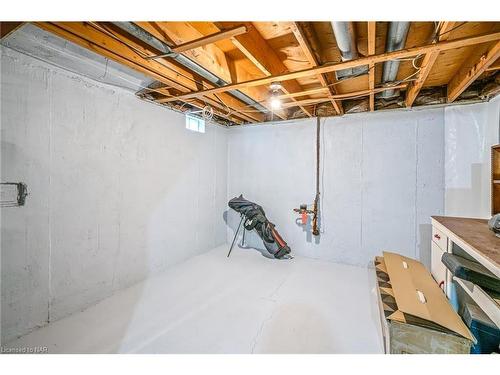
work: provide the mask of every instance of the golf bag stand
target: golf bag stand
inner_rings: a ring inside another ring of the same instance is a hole
[[[290,258],[289,254],[291,250],[287,244],[282,238],[276,229],[274,224],[268,220],[261,206],[246,199],[241,195],[232,199],[228,203],[229,207],[241,214],[241,219],[237,229],[228,254],[229,257],[241,226],[243,224],[244,230],[255,230],[263,242],[268,252],[278,259],[285,258]]]

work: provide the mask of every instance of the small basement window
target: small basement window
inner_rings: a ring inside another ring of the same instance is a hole
[[[187,129],[198,132],[203,133],[205,132],[205,120],[191,115],[186,115],[186,129]]]

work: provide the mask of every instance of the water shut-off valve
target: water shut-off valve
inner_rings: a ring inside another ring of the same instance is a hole
[[[314,211],[312,210],[308,210],[307,208],[307,204],[301,204],[299,208],[294,208],[293,211],[299,213],[300,215],[300,219],[301,225],[306,225],[310,215],[314,214]],[[297,224],[299,224],[299,219],[297,219]]]
[[[306,204],[301,204],[299,208],[294,208],[293,211],[300,214],[300,218],[296,220],[297,224],[304,226],[308,223],[309,215],[312,215],[312,233],[315,237],[319,235],[318,222],[318,200],[319,196],[317,196],[313,205],[313,209],[308,209]]]

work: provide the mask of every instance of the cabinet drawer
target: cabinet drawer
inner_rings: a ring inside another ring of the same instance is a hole
[[[447,276],[447,271],[446,266],[442,263],[441,258],[444,252],[435,242],[431,242],[431,273],[434,278],[441,288],[446,292]]]
[[[436,243],[442,250],[442,251],[447,251],[447,246],[448,240],[447,236],[440,231],[436,228],[432,226],[432,241]]]

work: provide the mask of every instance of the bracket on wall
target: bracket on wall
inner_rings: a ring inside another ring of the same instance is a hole
[[[16,183],[10,182],[2,182],[0,185],[0,207],[15,207],[24,206],[28,192],[26,183],[20,182]]]

